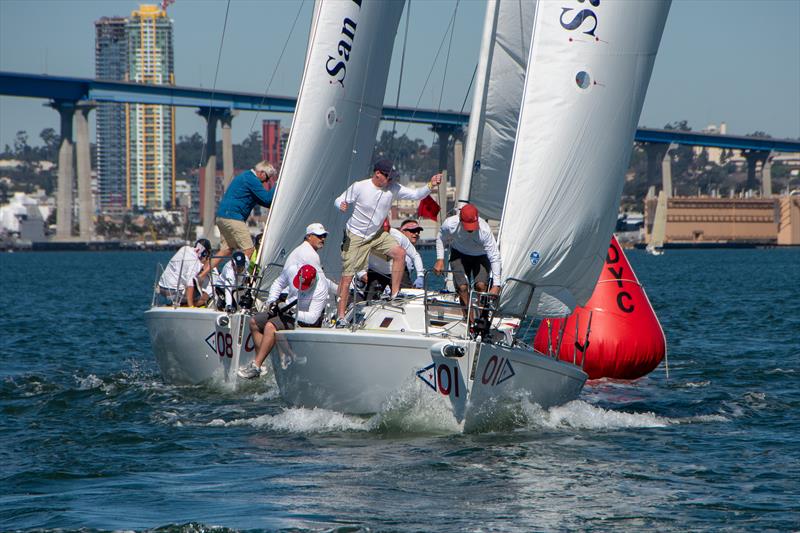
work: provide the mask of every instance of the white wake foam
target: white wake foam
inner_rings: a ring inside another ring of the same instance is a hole
[[[555,429],[560,428],[587,429],[601,429],[608,430],[626,428],[651,428],[666,427],[675,422],[667,418],[659,416],[651,412],[639,413],[629,413],[604,409],[579,400],[573,401],[561,406],[557,406],[545,411],[536,404],[532,404],[524,399],[522,407],[531,425]]]
[[[324,433],[342,431],[368,431],[372,429],[370,421],[360,417],[348,415],[324,409],[287,408],[274,415],[261,415],[256,417],[235,419],[227,421],[222,419],[215,419],[209,422],[208,426],[224,427],[241,426],[251,426],[257,428],[266,428],[293,433]]]
[[[100,388],[104,385],[103,381],[94,374],[89,374],[88,376],[84,377],[75,376],[76,383],[79,390],[90,390]]]

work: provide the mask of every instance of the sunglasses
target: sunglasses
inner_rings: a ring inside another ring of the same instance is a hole
[[[421,233],[424,230],[421,228],[417,228],[413,229],[405,229],[401,231],[404,231],[417,234]]]

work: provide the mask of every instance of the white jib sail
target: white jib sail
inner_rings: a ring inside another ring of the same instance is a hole
[[[567,0],[559,2],[540,1],[537,10],[521,112],[498,243],[503,257],[503,279],[518,278],[537,287],[534,298],[527,310],[528,286],[510,281],[502,294],[501,307],[508,313],[563,317],[577,305],[583,305],[593,292],[616,220],[621,191],[644,98],[670,4],[669,0],[632,1],[628,0]]]
[[[282,264],[286,257],[304,238],[306,225],[315,222],[323,223],[331,236],[319,255],[329,277],[338,277],[340,270],[340,240],[346,218],[333,206],[333,201],[353,181],[367,176],[380,120],[395,34],[404,6],[404,1],[350,0],[317,0],[303,77],[287,146],[261,252],[260,263],[263,268],[272,263]],[[262,281],[263,289],[281,272],[279,268],[269,267]]]
[[[523,92],[526,68],[537,2],[529,0],[488,0],[468,133],[465,146],[462,181],[459,185],[458,201],[474,203],[483,217],[500,221],[505,195]]]

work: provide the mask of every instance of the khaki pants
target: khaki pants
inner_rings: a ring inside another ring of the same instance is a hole
[[[246,250],[254,247],[250,232],[246,223],[235,219],[217,218],[216,223],[221,235],[221,249],[242,250]]]
[[[382,255],[387,259],[390,251],[399,244],[388,232],[381,231],[368,239],[351,234],[348,230],[346,233],[342,249],[343,275],[353,275],[361,270],[365,270],[368,264],[368,258],[370,253],[374,253]]]

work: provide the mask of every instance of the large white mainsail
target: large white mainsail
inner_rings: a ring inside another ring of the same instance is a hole
[[[354,180],[367,176],[381,115],[394,39],[405,1],[355,0],[316,0],[305,68],[287,147],[260,257],[262,267],[275,263],[282,263],[288,253],[303,240],[306,226],[312,222],[322,222],[331,234],[328,244],[319,253],[330,277],[338,275],[340,262],[339,242],[345,219],[333,205],[333,200]],[[262,288],[276,277],[279,269],[269,268],[262,282]]]
[[[583,305],[593,292],[613,228],[632,142],[669,7],[670,0],[631,1],[627,0],[566,0],[562,2],[538,2],[520,118],[499,237],[504,279],[519,278],[538,287],[530,307],[525,310],[528,294],[525,285],[511,282],[502,293],[501,308],[507,313],[564,316],[577,305]]]
[[[500,220],[503,206],[519,116],[537,0],[488,0],[470,120],[465,148],[462,179],[459,185],[458,200],[474,203],[483,217]]]

